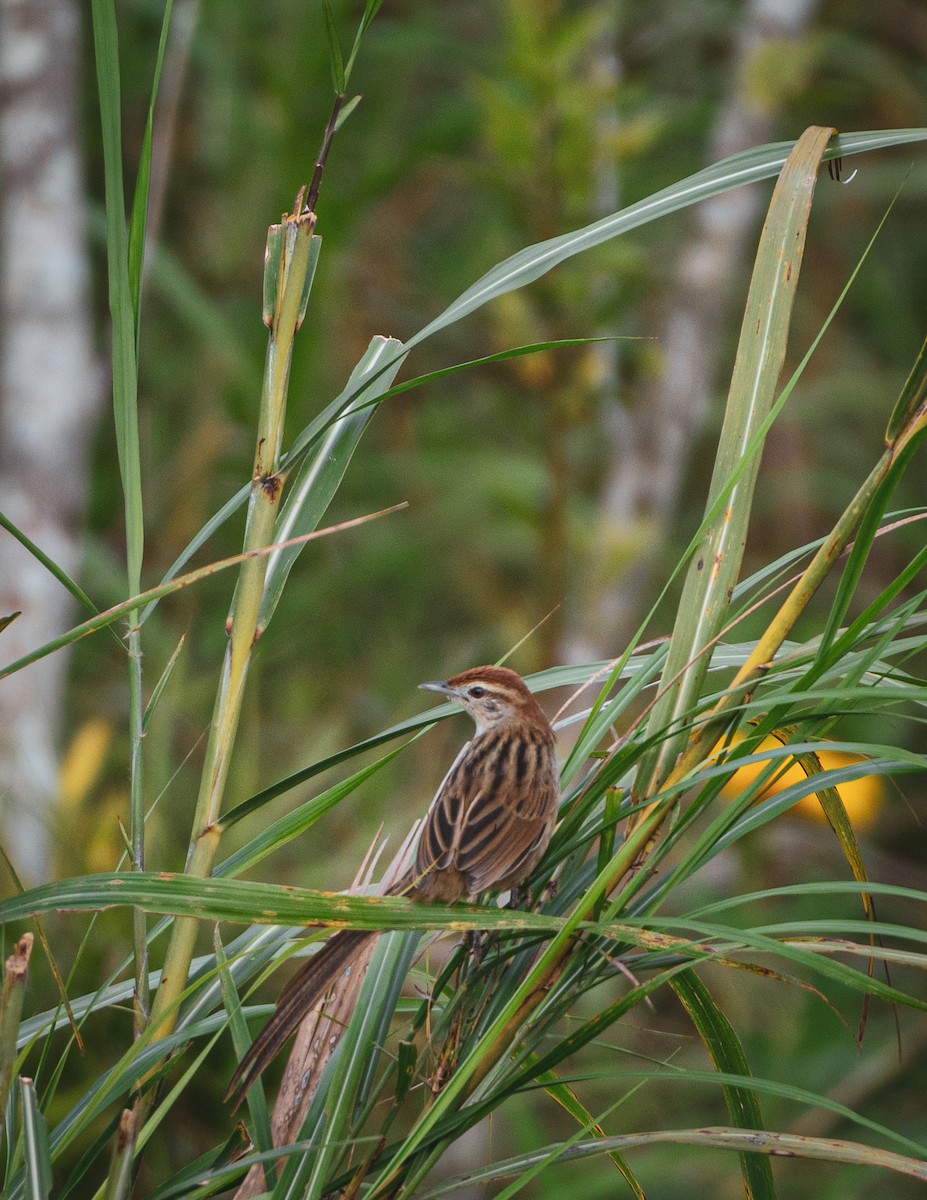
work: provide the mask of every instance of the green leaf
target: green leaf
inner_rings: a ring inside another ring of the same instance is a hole
[[[215,870],[217,875],[237,875],[288,843],[311,826],[332,808],[349,795],[402,752],[404,746],[398,748],[270,824],[249,842],[231,855]],[[223,827],[226,828],[240,818],[235,814],[248,815],[241,811],[245,806],[239,806],[229,817],[223,819]],[[248,806],[247,813],[255,811],[254,806]]]
[[[323,10],[325,21],[333,86],[336,94],[343,94],[346,88],[345,69],[335,20],[331,5],[331,0],[323,0]]]
[[[363,98],[360,94],[354,96],[343,104],[340,109],[334,125],[334,132],[339,131],[348,118],[355,110]]]
[[[607,1137],[600,1121],[592,1116],[569,1085],[550,1069],[537,1074],[538,1083],[581,1127],[563,1148],[580,1140],[583,1134],[591,1133],[598,1138]],[[640,1183],[624,1158],[613,1150],[609,1156],[636,1200],[646,1200],[646,1196]],[[557,1147],[548,1160],[541,1159],[536,1163],[533,1171],[527,1171],[519,1176],[518,1183],[519,1188],[533,1176],[538,1174],[551,1162],[557,1161],[561,1156],[561,1147]],[[528,1065],[536,1064],[537,1056],[532,1053],[527,1056]]]
[[[876,491],[862,519],[849,554],[821,641],[819,657],[823,660],[839,633],[840,627],[848,611],[891,496],[915,447],[910,444],[902,450],[885,479]],[[923,403],[927,386],[927,340],[923,346],[894,407],[886,435],[886,443],[892,447]]]
[[[706,1127],[694,1129],[672,1129],[626,1134],[581,1142],[564,1150],[559,1156],[561,1162],[578,1162],[599,1154],[665,1145],[683,1145],[729,1151],[736,1153],[852,1164],[884,1169],[927,1182],[927,1162],[867,1145],[842,1139],[811,1137],[777,1132],[751,1131],[722,1127]],[[483,1167],[469,1168],[465,1174],[417,1191],[417,1200],[439,1200],[463,1188],[471,1188],[522,1174],[533,1165],[538,1156],[550,1154],[550,1148],[545,1147],[528,1155],[522,1155]]]
[[[139,592],[144,538],[137,405],[137,377],[135,315],[129,275],[128,247],[122,165],[121,120],[121,92],[116,18],[113,0],[92,0],[92,15],[103,141],[109,295],[109,305],[112,322],[112,354],[113,396],[118,458],[125,502],[128,587],[130,593]]]
[[[178,661],[185,644],[187,636],[184,632],[179,640],[154,688],[144,713],[142,729],[143,733],[147,731],[150,720],[167,683]]]
[[[114,907],[136,906],[146,912],[248,923],[313,925],[324,924],[374,930],[399,929],[466,931],[472,929],[549,932],[563,925],[559,918],[514,910],[465,905],[421,905],[405,898],[353,895],[214,877],[201,879],[178,873],[135,872],[92,875],[63,880],[35,888],[0,902],[0,924],[50,912],[98,911]]]
[[[98,614],[62,635],[28,653],[0,670],[0,680],[59,649],[112,624],[148,603],[205,579],[219,571],[227,569],[255,556],[265,555],[284,548],[275,544],[243,552],[166,581]],[[337,525],[303,535],[298,541],[304,542],[343,531],[405,507],[398,505],[393,508],[344,522]]]
[[[352,1016],[323,1085],[314,1099],[324,1099],[324,1138],[320,1138],[313,1153],[291,1159],[285,1169],[275,1194],[281,1196],[298,1196],[316,1200],[329,1193],[327,1181],[332,1169],[345,1154],[351,1151],[354,1141],[351,1119],[359,1089],[371,1059],[376,1059],[384,1034],[394,1013],[403,980],[393,968],[398,957],[403,966],[402,977],[408,968],[408,955],[402,955],[405,939],[395,934],[380,939],[375,949]],[[310,1111],[306,1123],[312,1127],[314,1114]]]
[[[128,257],[128,272],[135,324],[136,350],[137,355],[140,330],[141,291],[144,271],[144,255],[147,225],[151,169],[154,112],[167,43],[173,4],[173,0],[166,0],[163,16],[145,130],[141,150],[129,228]]]
[[[52,1184],[52,1176],[46,1120],[37,1103],[34,1085],[31,1079],[21,1079],[19,1085],[22,1108],[22,1125],[25,1171],[25,1194],[28,1200],[48,1200]]]
[[[436,332],[472,313],[489,301],[536,280],[564,261],[631,230],[725,191],[778,175],[797,143],[790,141],[760,146],[730,157],[592,224],[521,250],[494,267],[463,293],[439,316],[406,342],[406,349],[410,350]],[[824,161],[882,148],[927,140],[927,128],[868,132],[838,135],[824,154]]]
[[[21,609],[0,617],[0,634],[6,629],[18,618],[22,615]]]
[[[689,1014],[716,1069],[720,1072],[749,1077],[751,1073],[743,1048],[733,1028],[705,985],[693,971],[687,971],[670,979],[670,985]],[[764,1123],[756,1092],[747,1087],[724,1085],[723,1089],[731,1121],[740,1129],[763,1129]],[[744,1153],[740,1156],[746,1196],[752,1200],[768,1200],[776,1195],[770,1164],[766,1157]]]
[[[802,135],[783,167],[770,204],[754,266],[706,508],[711,509],[723,492],[728,491],[724,507],[707,528],[687,573],[661,682],[662,693],[651,713],[647,729],[652,737],[667,729],[674,731],[642,759],[635,782],[635,795],[650,796],[664,780],[688,737],[683,718],[699,695],[709,662],[707,653],[724,625],[740,570],[763,445],[757,437],[773,405],[784,358],[818,169],[833,129],[812,127]],[[743,464],[747,446],[752,447],[752,458],[745,470]],[[729,480],[737,469],[742,473],[732,489]]]
[[[33,555],[70,593],[84,607],[93,614],[98,613],[99,609],[68,573],[43,552],[32,540],[1,512],[0,515],[0,528],[4,529],[19,541],[29,553]]]
[[[251,1043],[236,986],[230,971],[225,951],[216,928],[214,932],[214,945],[225,1010],[229,1017],[229,1024],[236,1055],[239,1059],[244,1056]],[[252,1086],[247,1092],[246,1101],[250,1115],[254,1146],[260,1152],[272,1150],[273,1142],[265,1095],[262,1088]],[[265,1181],[269,1191],[275,1182],[272,1172],[268,1171]]]
[[[927,340],[926,340],[908,377],[891,415],[886,432],[886,444],[890,446],[895,443],[899,435],[912,418],[927,396]]]
[[[312,455],[304,462],[276,521],[274,532],[274,542],[281,543],[302,537],[316,529],[343,478],[358,443],[375,410],[377,398],[391,383],[401,364],[401,343],[393,339],[375,337],[349,379],[346,390],[353,391],[363,386],[363,381],[372,377],[374,381],[364,394],[364,404],[357,413],[349,410],[331,429]],[[291,569],[303,547],[303,543],[298,543],[273,552],[270,557],[257,622],[258,631],[264,631],[271,620]],[[390,364],[385,371],[381,370],[384,360]]]
[[[345,87],[351,75],[363,36],[379,10],[382,0],[366,0],[364,15],[359,25],[348,61],[344,71]],[[355,101],[361,98],[356,96]]]

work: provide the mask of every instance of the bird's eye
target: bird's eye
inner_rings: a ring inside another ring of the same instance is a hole
[[[484,687],[477,685],[469,689],[469,694],[471,698],[477,699],[486,695],[486,690]]]

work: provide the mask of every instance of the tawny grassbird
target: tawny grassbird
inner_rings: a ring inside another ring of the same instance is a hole
[[[390,895],[406,895],[417,901],[443,903],[475,899],[483,892],[513,889],[528,877],[547,848],[556,821],[559,787],[554,734],[546,716],[521,678],[508,668],[486,666],[472,668],[443,682],[423,683],[421,688],[439,693],[461,705],[475,721],[476,735],[462,748],[440,786],[424,820],[413,866],[388,890]],[[232,1078],[227,1095],[239,1099],[340,976],[379,933],[344,929],[332,935],[322,950],[309,959],[282,991],[272,1017],[244,1056]]]

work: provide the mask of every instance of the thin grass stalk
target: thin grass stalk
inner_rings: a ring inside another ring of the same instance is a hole
[[[104,156],[109,296],[112,325],[112,384],[119,465],[124,497],[126,533],[127,589],[130,596],[140,592],[144,541],[144,528],[137,404],[138,378],[138,294],[130,279],[129,233],[125,215],[125,194],[122,168],[121,93],[117,27],[113,0],[94,0],[92,7]],[[143,721],[142,656],[139,614],[137,610],[129,612],[128,655],[130,761],[130,835],[132,868],[144,871]],[[148,972],[146,922],[143,911],[135,909],[132,917],[135,958],[135,1034],[144,1027],[148,1008]]]
[[[129,595],[141,590],[144,527],[141,486],[141,468],[137,424],[137,380],[141,322],[141,297],[148,204],[154,111],[170,23],[173,0],[166,0],[145,133],[125,246],[126,285],[129,289],[133,320],[135,377],[133,389],[127,393],[127,402],[133,406],[134,437],[127,441],[127,452],[134,454],[136,462],[127,478],[137,478],[137,490],[126,491],[128,584]],[[146,866],[143,740],[145,732],[145,712],[140,611],[130,612],[128,639],[130,770],[130,836],[132,869],[143,872]],[[134,1007],[135,1034],[139,1035],[147,1024],[150,1008],[149,961],[146,914],[137,907],[132,914],[136,985]],[[137,506],[137,517],[129,515]],[[127,331],[122,329],[119,336],[127,336]]]
[[[272,545],[282,489],[279,473],[288,382],[294,336],[302,319],[316,215],[304,208],[301,192],[291,213],[269,231],[266,272],[276,281],[257,433],[256,448],[244,548],[246,553]],[[228,642],[215,704],[184,873],[202,879],[210,874],[221,837],[220,814],[256,632],[268,558],[260,553],[243,562],[227,624]],[[188,975],[199,922],[194,918],[180,918],[174,923],[152,1016],[159,1039],[171,1032]]]
[[[143,760],[144,710],[141,633],[137,609],[130,614],[131,627],[128,639],[130,765],[130,844],[132,869],[142,873],[145,869],[145,814]],[[132,923],[136,986],[133,1005],[135,1034],[139,1034],[147,1023],[150,1007],[149,965],[146,915],[141,908],[133,908]]]
[[[406,503],[402,502],[388,508],[292,538],[218,560],[181,576],[176,576],[96,615],[49,642],[0,669],[0,680],[60,649],[113,624],[144,605],[186,588],[221,571],[240,564],[252,557],[267,556],[316,539],[357,527],[370,521],[396,512],[406,507]],[[259,794],[262,800],[272,798],[267,795],[271,788]],[[239,819],[244,814],[239,805]]]

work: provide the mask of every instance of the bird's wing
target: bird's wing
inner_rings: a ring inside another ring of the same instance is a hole
[[[471,743],[467,742],[460,750],[438,789],[425,817],[417,848],[415,870],[416,876],[423,876],[433,871],[445,869],[451,861],[459,834],[459,818],[462,810],[461,793],[461,764],[466,757]]]
[[[554,773],[542,771],[522,783],[512,780],[500,789],[481,791],[473,797],[466,813],[454,864],[467,880],[470,895],[519,882],[535,863],[546,845],[553,823],[557,800],[557,788]]]
[[[453,868],[466,878],[468,892],[473,895],[519,877],[530,867],[540,845],[550,832],[557,801],[557,779],[552,747],[544,742],[536,742],[499,733],[475,739],[461,752],[444,781],[427,816],[417,854],[416,870],[419,874]]]

